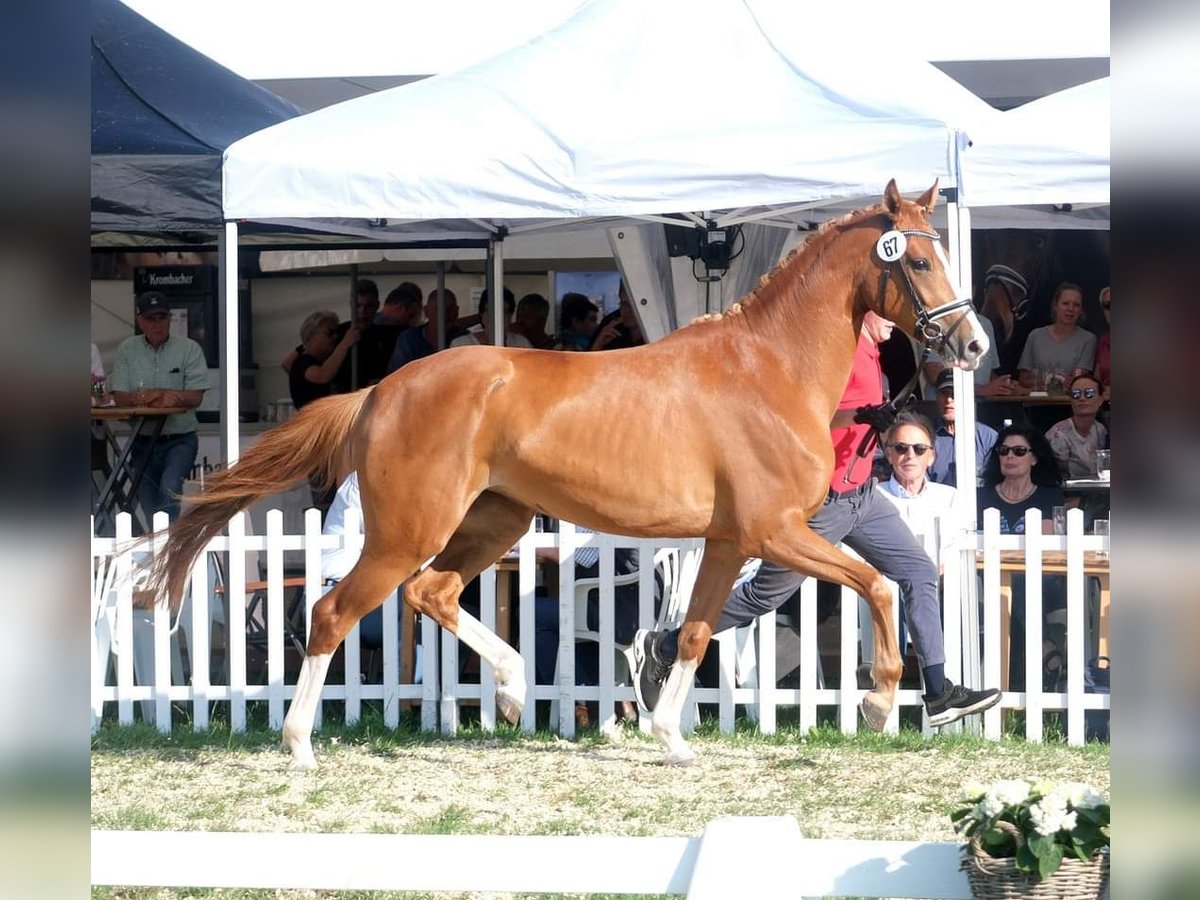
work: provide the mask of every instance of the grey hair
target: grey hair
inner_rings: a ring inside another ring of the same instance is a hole
[[[310,314],[303,322],[300,329],[301,342],[306,343],[315,335],[325,329],[336,329],[339,323],[338,317],[333,311],[322,310]]]
[[[901,426],[914,426],[923,431],[929,439],[930,445],[934,443],[935,433],[931,422],[926,416],[911,409],[904,409],[898,413],[893,423],[888,429],[884,439],[886,444],[891,444],[895,434]]]

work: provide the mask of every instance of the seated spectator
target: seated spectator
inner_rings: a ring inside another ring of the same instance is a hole
[[[1000,529],[1002,534],[1025,534],[1025,510],[1033,507],[1040,512],[1043,533],[1054,534],[1053,507],[1064,505],[1059,472],[1053,453],[1042,434],[1026,424],[1016,424],[1001,430],[985,473],[985,487],[978,490],[977,498],[979,522],[982,529],[985,509],[994,507],[1000,509]],[[1061,665],[1065,635],[1058,634],[1057,641],[1052,638],[1048,618],[1051,613],[1063,609],[1066,604],[1066,576],[1049,575],[1043,577],[1043,633],[1048,638],[1043,643],[1043,667],[1048,680],[1056,679]],[[1014,573],[1012,583],[1012,615],[1010,629],[1010,686],[1018,691],[1025,688],[1025,573]]]
[[[1041,378],[1059,377],[1064,384],[1077,374],[1094,370],[1096,350],[1096,336],[1079,325],[1083,310],[1081,289],[1073,283],[1064,282],[1056,288],[1052,301],[1052,324],[1032,330],[1027,340],[1018,365],[1018,377],[1022,386],[1035,390],[1045,390],[1045,385],[1039,382]]]
[[[563,294],[561,307],[562,313],[561,319],[562,329],[559,334],[555,349],[573,351],[585,351],[589,349],[592,337],[595,333],[599,322],[599,308],[583,294],[574,291]]]
[[[1110,314],[1111,288],[1106,286],[1100,291],[1099,302],[1104,318],[1105,326],[1098,340],[1094,375],[1103,389],[1104,399],[1108,401],[1110,393]]]
[[[936,452],[928,471],[929,478],[936,482],[957,487],[957,475],[954,444],[955,440],[955,406],[953,384],[953,372],[945,368],[939,375],[937,381],[937,399],[938,417],[933,441]],[[997,432],[989,426],[977,421],[975,427],[976,465],[977,481],[982,484],[982,474],[996,440]]]
[[[618,310],[608,314],[600,321],[593,335],[588,349],[593,350],[619,349],[643,345],[645,341],[633,302],[623,281],[619,288],[620,304]]]
[[[479,315],[482,329],[478,332],[468,332],[454,339],[449,346],[494,345],[492,317],[488,315],[489,303],[488,292],[485,288],[480,295],[479,306]],[[523,336],[506,325],[504,339],[505,346],[509,347],[530,349],[532,344]],[[510,323],[516,308],[515,295],[506,287],[503,291],[505,322]]]
[[[554,349],[555,338],[545,331],[550,309],[549,301],[540,294],[531,293],[522,297],[516,307],[511,328],[513,332],[525,337],[534,349]]]
[[[916,537],[930,540],[939,536],[939,547],[948,546],[952,532],[951,528],[940,529],[940,519],[949,512],[956,492],[952,486],[930,480],[928,473],[938,454],[932,425],[926,417],[910,410],[902,410],[884,436],[883,443],[885,455],[891,467],[891,477],[880,485],[880,492],[898,508],[901,517]]]
[[[1103,403],[1102,390],[1099,381],[1091,374],[1077,375],[1070,383],[1071,416],[1053,425],[1046,433],[1047,440],[1056,457],[1062,474],[1069,478],[1097,477],[1096,452],[1108,444],[1108,432],[1104,425],[1097,421],[1097,415]]]
[[[410,362],[430,355],[438,350],[438,327],[437,323],[438,293],[436,289],[431,291],[425,300],[425,322],[419,326],[415,325],[402,332],[398,338],[388,366],[389,374]],[[458,319],[458,306],[456,296],[453,291],[446,288],[443,292],[443,325],[447,347],[456,338],[466,333],[455,324]]]

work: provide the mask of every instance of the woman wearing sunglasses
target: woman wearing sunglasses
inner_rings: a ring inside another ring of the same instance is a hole
[[[1000,509],[1000,529],[1002,534],[1023,534],[1025,530],[1025,509],[1036,508],[1042,512],[1042,533],[1053,534],[1053,507],[1064,503],[1059,470],[1053,451],[1043,435],[1027,424],[1012,424],[1000,432],[984,473],[984,486],[976,493],[981,528],[984,510],[994,507]]]
[[[1065,505],[1057,462],[1044,436],[1028,424],[1013,424],[1001,430],[985,471],[985,485],[977,493],[980,527],[983,528],[984,510],[994,507],[1000,510],[1000,529],[1002,534],[1023,534],[1025,530],[1025,510],[1033,507],[1040,512],[1043,533],[1053,534],[1053,507]],[[1049,614],[1066,607],[1065,575],[1045,575],[1042,580],[1042,622],[1044,639],[1042,649],[1043,686],[1056,680],[1062,661],[1062,649],[1066,640],[1061,627],[1050,623]],[[1017,571],[1012,578],[1012,616],[1010,622],[1010,688],[1023,691],[1026,683],[1025,574]]]
[[[927,474],[936,457],[932,425],[926,417],[910,410],[904,410],[898,414],[895,422],[884,436],[884,452],[892,472],[891,478],[879,485],[881,491],[899,510],[901,517],[936,562],[934,539],[939,535],[938,520],[949,511],[955,495],[954,487],[929,480]],[[950,536],[950,529],[941,529],[942,538]]]
[[[1050,427],[1046,433],[1047,440],[1064,475],[1069,478],[1097,478],[1096,451],[1107,447],[1108,433],[1104,425],[1096,419],[1103,402],[1102,388],[1097,379],[1090,374],[1081,374],[1072,379],[1068,391],[1071,401],[1072,415]]]

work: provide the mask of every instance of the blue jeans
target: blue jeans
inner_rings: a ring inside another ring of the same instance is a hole
[[[194,466],[198,450],[198,437],[195,431],[172,435],[162,435],[151,451],[151,439],[139,438],[135,443],[132,456],[135,465],[140,466],[142,474],[138,489],[138,499],[147,519],[147,525],[152,526],[153,513],[164,509],[171,520],[177,518],[179,511],[179,496],[182,492],[184,482]]]

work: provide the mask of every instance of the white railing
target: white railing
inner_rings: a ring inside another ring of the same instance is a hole
[[[728,817],[709,822],[700,837],[318,834],[92,831],[91,838],[92,884],[122,886],[359,890],[684,895],[690,900],[778,896],[810,897],[971,898],[970,886],[959,866],[962,845],[955,843],[802,839],[798,821],[791,817]],[[760,865],[730,865],[730,859],[759,859]],[[620,859],[621,865],[596,865],[597,860]]]
[[[284,554],[303,559],[304,623],[321,592],[320,549],[339,545],[344,538],[321,535],[318,512],[307,512],[304,534],[284,534],[281,512],[268,513],[266,535],[245,535],[242,517],[232,520],[228,535],[213,539],[192,572],[190,597],[181,614],[179,631],[185,633],[190,666],[185,671],[170,613],[161,607],[143,610],[133,604],[136,587],[130,575],[148,550],[130,550],[129,515],[118,515],[116,538],[93,538],[93,729],[113,704],[119,723],[133,722],[135,703],[142,704],[142,717],[169,731],[173,705],[199,730],[208,727],[211,703],[225,704],[232,729],[245,729],[248,702],[265,701],[270,726],[281,727],[286,704],[293,694],[297,653],[285,631]],[[1025,735],[1033,741],[1043,738],[1043,711],[1065,711],[1068,742],[1083,743],[1086,710],[1109,710],[1109,695],[1084,691],[1083,665],[1094,654],[1089,637],[1104,628],[1090,608],[1084,552],[1109,552],[1108,536],[1084,536],[1082,512],[1070,511],[1066,536],[1042,536],[1036,518],[1027,536],[1000,536],[994,513],[986,517],[982,533],[965,535],[954,553],[944,553],[944,628],[949,679],[998,686],[1001,677],[1003,552],[1022,551],[1026,578],[1026,683],[1033,689],[1006,693],[1002,703],[984,715],[983,734],[998,739],[1006,710],[1025,709]],[[510,640],[524,652],[529,698],[519,726],[529,732],[535,728],[535,700],[558,704],[552,727],[568,737],[575,732],[574,702],[597,701],[604,726],[612,723],[613,701],[635,699],[631,686],[614,682],[612,554],[617,547],[636,547],[643,561],[670,547],[678,552],[662,606],[669,625],[684,614],[701,551],[702,542],[634,539],[579,532],[566,522],[559,533],[528,532],[518,544],[517,585],[512,595],[518,626]],[[718,659],[717,686],[696,687],[683,717],[685,730],[695,725],[696,703],[715,707],[720,731],[733,731],[737,706],[743,706],[765,732],[774,732],[781,708],[796,708],[801,727],[815,726],[824,711],[848,734],[858,730],[860,627],[871,630],[852,591],[843,588],[837,687],[823,687],[817,635],[816,581],[808,578],[800,591],[798,687],[779,687],[775,675],[776,613],[763,615],[752,628],[718,635],[714,644]],[[377,683],[363,683],[357,627],[345,643],[343,683],[327,683],[322,699],[343,702],[338,715],[356,722],[366,701],[381,702],[386,725],[398,725],[403,706],[419,707],[422,728],[454,734],[465,706],[478,706],[481,726],[495,727],[495,687],[489,666],[483,666],[477,682],[459,679],[458,641],[425,616],[420,624],[422,660],[413,682],[400,679],[400,621],[394,595],[385,604],[381,673]],[[574,685],[574,549],[594,544],[601,552],[600,686]],[[1042,692],[1042,564],[1046,554],[1066,554],[1067,691]],[[533,646],[537,548],[560,548],[558,683],[535,683]],[[248,683],[247,604],[227,601],[245,595],[244,585],[257,579],[263,569],[266,627],[254,631],[265,662],[262,683]],[[481,620],[491,628],[496,624],[497,574],[494,566],[481,575]],[[644,564],[638,577],[640,624],[655,624],[653,572]],[[921,690],[902,688],[886,730],[897,731],[902,707],[922,707]],[[212,622],[222,623],[225,637],[216,672],[210,666]],[[981,559],[982,617],[973,590],[977,557]],[[216,560],[224,557],[226,570],[218,579]],[[222,593],[213,589],[219,581],[230,586]]]

